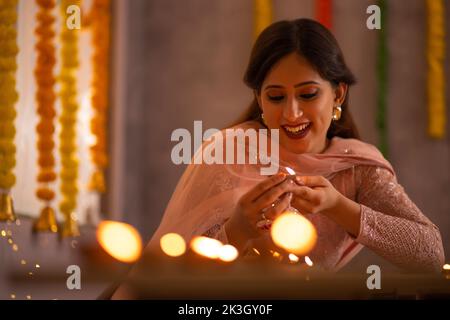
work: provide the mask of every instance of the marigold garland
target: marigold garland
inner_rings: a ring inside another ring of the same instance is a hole
[[[60,189],[62,197],[59,207],[65,219],[62,231],[62,237],[79,235],[75,212],[77,201],[78,188],[77,184],[78,174],[78,159],[76,153],[77,149],[76,136],[76,130],[77,114],[79,107],[77,99],[77,88],[76,73],[79,65],[78,56],[78,29],[68,29],[64,23],[60,34],[61,46],[61,69],[59,80],[61,89],[59,93],[61,101],[62,111],[59,119],[61,126],[59,151],[61,159],[61,169],[60,176],[61,182]],[[66,12],[68,6],[75,5],[80,6],[80,0],[61,0],[60,5],[60,12],[63,22],[67,19]]]
[[[9,193],[11,188],[15,185],[16,179],[13,170],[16,164],[16,147],[14,141],[16,131],[14,122],[16,117],[15,105],[18,100],[18,95],[16,88],[15,73],[17,69],[16,59],[18,52],[16,23],[17,19],[17,0],[0,0],[0,221],[9,220],[14,220],[15,216],[12,206],[12,199]]]
[[[55,165],[55,159],[53,153],[55,144],[53,138],[55,130],[54,120],[56,113],[54,106],[55,98],[54,85],[56,81],[53,72],[56,62],[54,41],[55,37],[54,27],[55,19],[53,12],[56,5],[55,0],[36,0],[38,7],[38,11],[36,15],[37,25],[35,31],[38,40],[35,46],[37,57],[37,62],[34,71],[35,79],[37,88],[36,93],[37,110],[39,121],[36,127],[37,139],[38,161],[38,171],[37,180],[40,185],[36,191],[37,198],[46,203],[39,217],[35,222],[33,226],[33,231],[46,231],[57,232],[57,227],[55,213],[51,206],[51,202],[55,196],[51,183],[56,180]]]
[[[106,190],[104,175],[104,171],[108,165],[107,142],[107,125],[109,101],[108,102],[109,72],[110,26],[110,0],[93,0],[92,7],[87,19],[92,35],[93,54],[92,59],[93,70],[92,91],[92,106],[94,113],[91,123],[91,132],[96,138],[95,144],[91,146],[91,157],[95,170],[91,177],[89,185],[90,190],[104,193]]]
[[[254,34],[256,39],[262,31],[268,26],[272,23],[273,10],[272,9],[272,0],[254,0],[254,15],[255,13],[254,20]]]
[[[428,132],[430,136],[437,139],[441,139],[445,137],[446,118],[445,87],[445,73],[444,69],[445,63],[445,7],[443,0],[426,0],[427,12],[427,52],[426,52],[428,68],[427,81],[428,115]]]

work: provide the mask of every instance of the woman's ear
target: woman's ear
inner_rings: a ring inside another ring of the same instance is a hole
[[[253,90],[255,98],[257,102],[259,107],[261,110],[262,112],[262,106],[260,93],[259,95],[258,90]]]
[[[348,90],[348,84],[340,82],[335,88],[335,103],[339,105],[341,105],[344,103]]]

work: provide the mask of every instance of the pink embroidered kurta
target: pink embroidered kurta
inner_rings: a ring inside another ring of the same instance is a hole
[[[360,232],[356,238],[348,234],[344,228],[320,213],[306,216],[315,226],[318,234],[317,244],[308,255],[316,265],[328,270],[338,270],[349,261],[365,246],[392,263],[402,268],[417,271],[439,271],[444,263],[444,253],[439,230],[420,210],[409,198],[397,180],[392,168],[375,147],[354,139],[336,138],[332,139],[328,148],[321,154],[308,154],[296,155],[280,149],[279,161],[281,166],[288,166],[294,169],[298,175],[321,175],[329,179],[336,189],[348,198],[360,204],[361,212]],[[226,244],[228,241],[224,227],[225,223],[233,213],[241,196],[266,177],[260,176],[258,166],[252,165],[200,164],[202,165],[189,165],[179,182],[167,208],[160,226],[149,243],[149,249],[158,245],[160,236],[168,232],[178,232],[188,241],[196,235],[205,235],[217,238]],[[242,128],[261,128],[256,122],[249,122],[238,126]],[[261,242],[249,241],[248,248]]]

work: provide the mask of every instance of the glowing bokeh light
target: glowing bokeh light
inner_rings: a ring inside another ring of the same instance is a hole
[[[307,256],[306,255],[304,259],[306,264],[311,267],[313,266],[313,263],[311,259]]]
[[[272,239],[276,245],[284,249],[290,253],[293,253],[297,255],[304,255],[310,251],[311,251],[315,244],[317,239],[317,233],[313,224],[303,216],[291,211],[287,211],[280,215],[273,223],[271,229],[271,235]]]
[[[104,221],[99,224],[97,231],[97,239],[102,248],[110,255],[114,258],[122,262],[130,263],[135,261],[140,257],[142,250],[142,240],[140,235],[136,229],[129,224],[113,221]]]
[[[299,261],[299,257],[298,257],[295,255],[291,253],[290,253],[288,257],[289,257],[290,262],[295,263],[297,263]]]
[[[160,238],[160,245],[163,252],[167,255],[173,257],[177,257],[183,255],[186,251],[186,244],[184,239],[179,234],[173,233],[169,233]]]
[[[283,259],[282,255],[278,252],[271,250],[270,249],[270,253],[272,254],[272,257],[278,260],[282,260]]]
[[[202,236],[197,236],[199,237],[196,237],[192,240],[190,245],[193,251],[202,256],[208,258],[212,259],[216,259],[218,258],[220,254],[220,250],[223,245],[222,244],[219,240],[214,239]]]
[[[223,245],[219,250],[219,254],[218,258],[223,261],[228,262],[234,261],[238,256],[238,251],[234,246],[227,244],[228,245]]]

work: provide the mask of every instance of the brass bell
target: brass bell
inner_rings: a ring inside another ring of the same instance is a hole
[[[47,206],[42,209],[42,210],[38,219],[34,222],[33,227],[33,231],[36,232],[52,232],[54,233],[58,231],[58,227],[56,219],[56,217],[54,209],[48,206]]]
[[[60,230],[60,234],[62,238],[72,237],[76,237],[80,235],[80,234],[76,217],[75,213],[71,213],[70,215],[66,215],[62,226]]]
[[[105,193],[106,189],[105,179],[104,174],[101,170],[96,170],[91,176],[89,184],[89,190],[94,191],[96,191],[100,193]]]
[[[10,221],[12,222],[16,220],[16,216],[14,211],[13,202],[11,195],[8,193],[2,193],[4,192],[0,193],[0,221],[4,222],[5,221]]]

